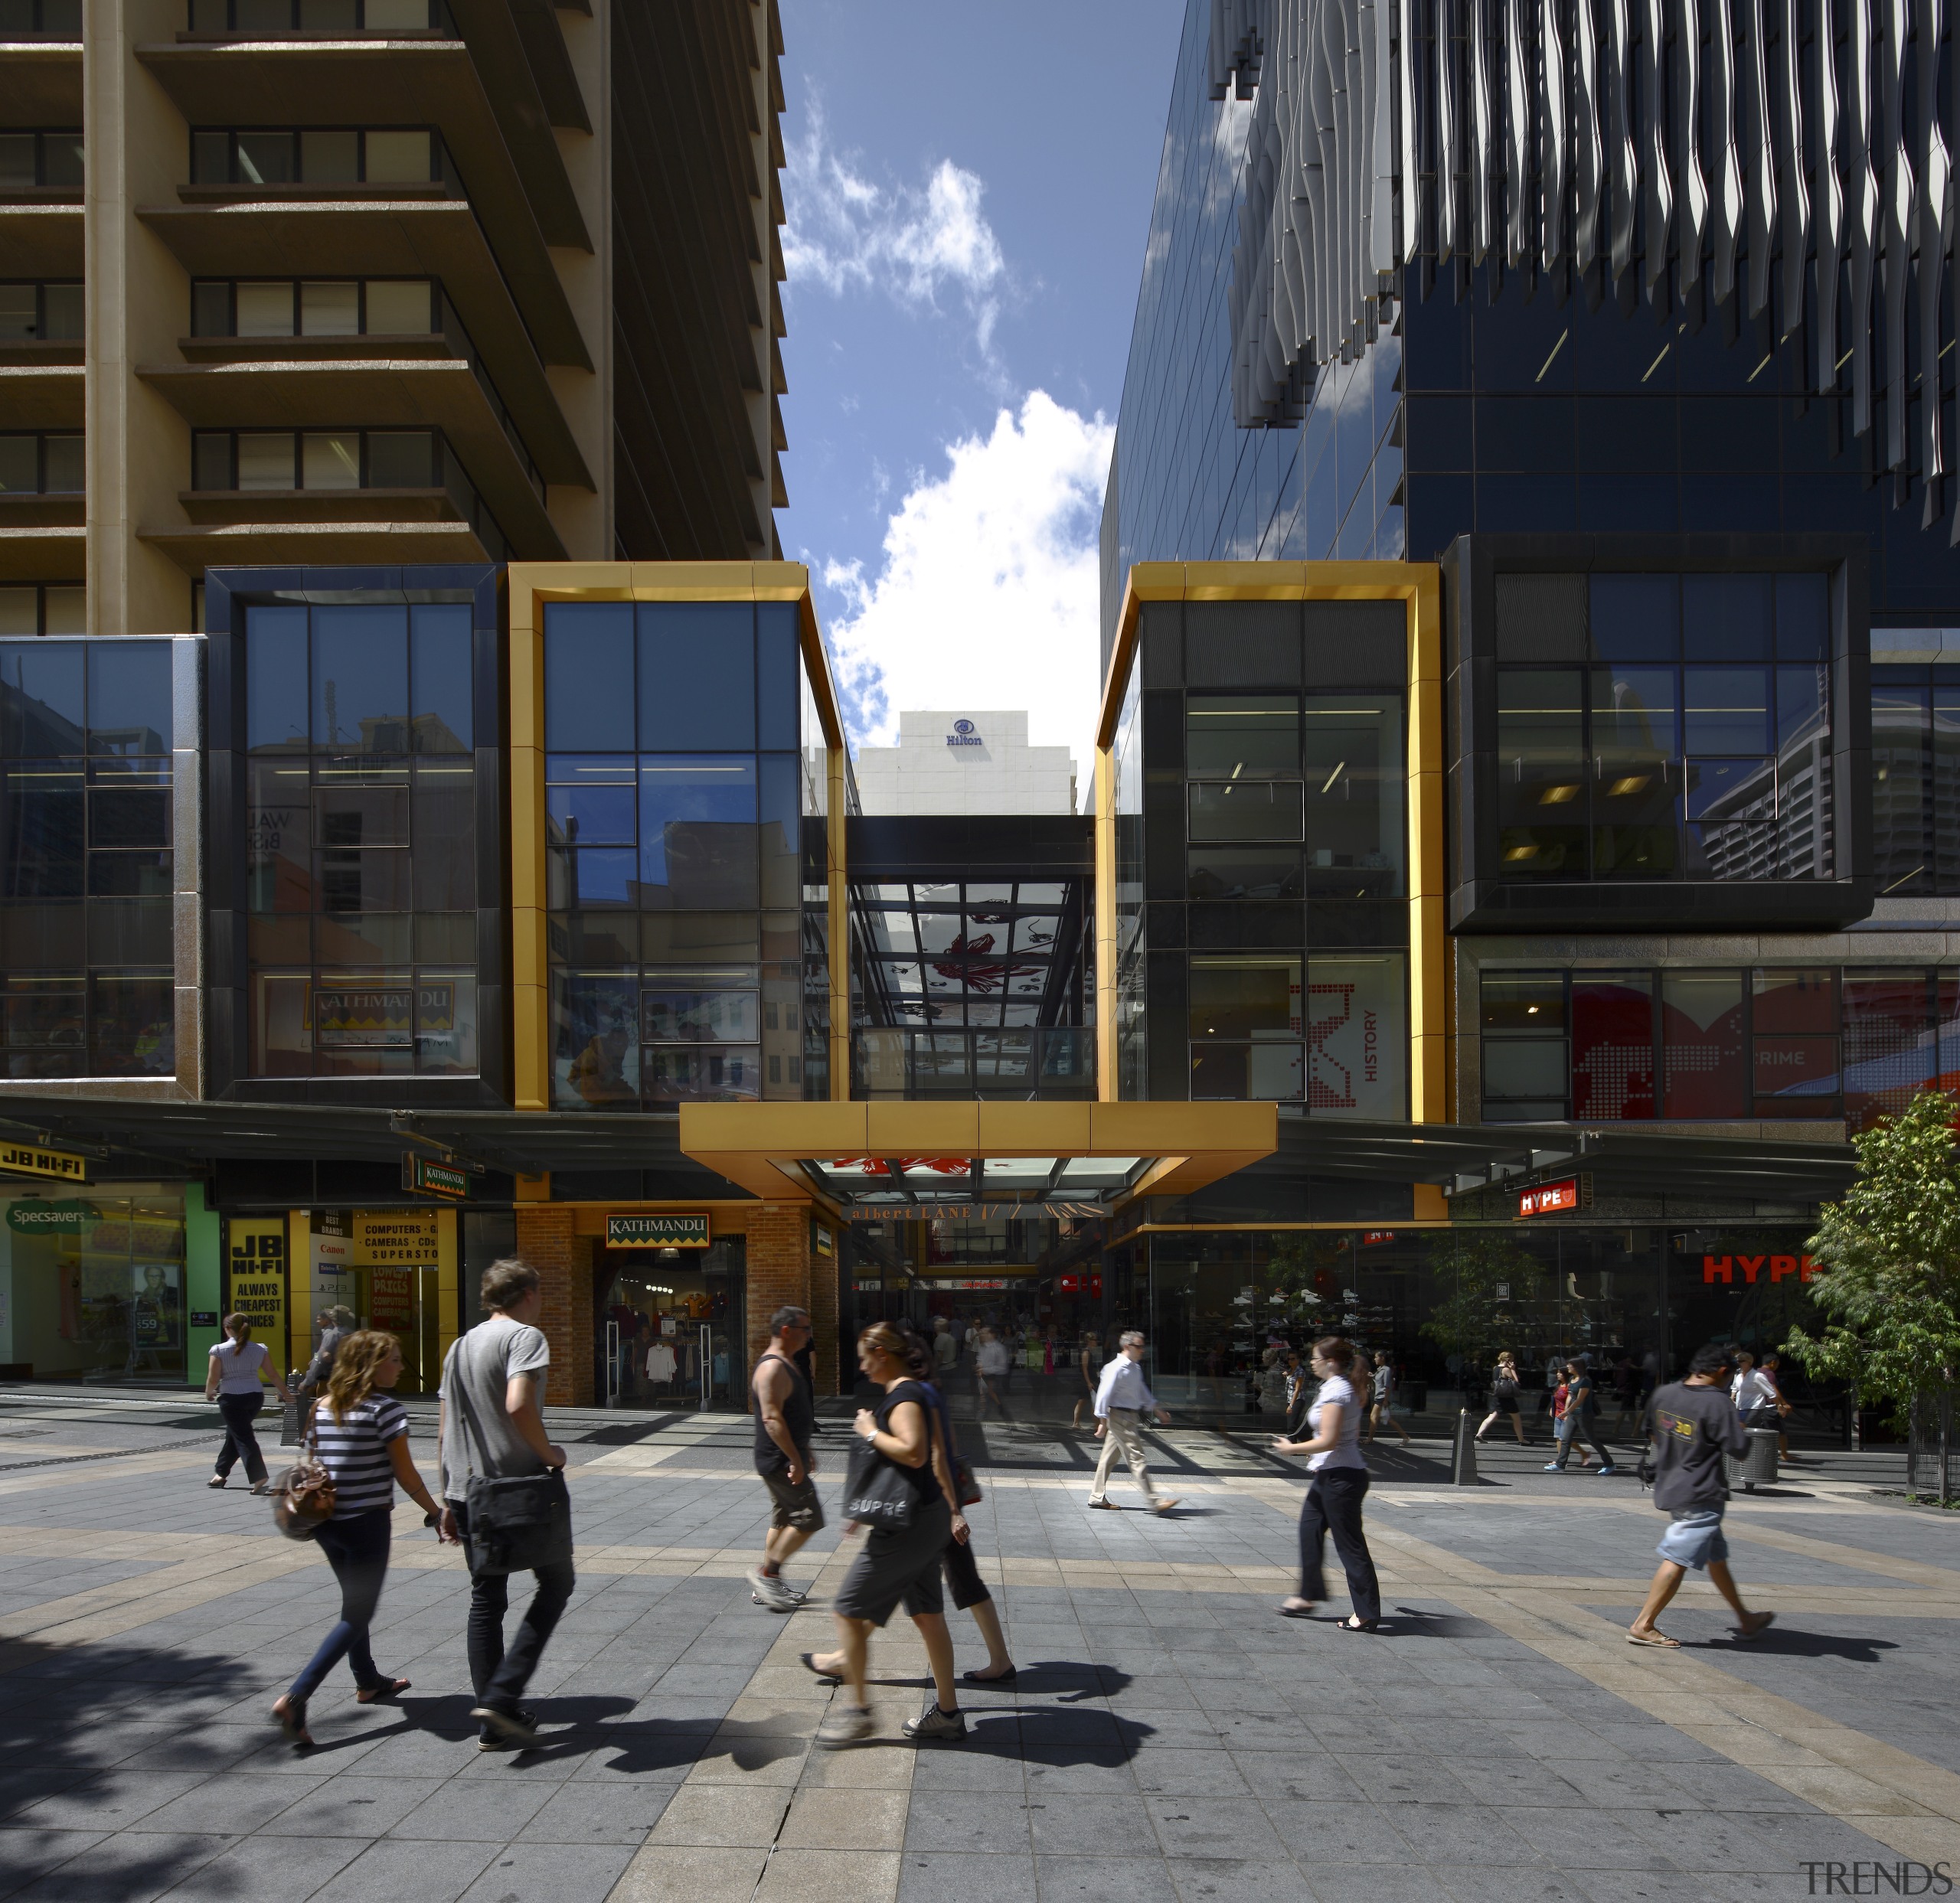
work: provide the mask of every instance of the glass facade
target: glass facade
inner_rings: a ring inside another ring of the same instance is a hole
[[[5,1011],[4,1074],[10,1077],[168,1076],[175,1072],[174,956],[172,933],[172,647],[169,640],[0,641],[0,1008]]]
[[[181,1185],[114,1182],[81,1191],[19,1190],[0,1196],[0,1363],[14,1379],[182,1384],[188,1379],[185,1287],[185,1206]]]
[[[548,604],[544,630],[547,863],[553,1020],[553,1104],[560,1109],[663,1108],[688,1099],[802,1098],[821,1080],[806,1076],[805,1006],[820,947],[805,944],[811,854],[804,848],[805,810],[819,803],[821,739],[804,747],[805,700],[796,606],[790,603],[708,602]]]
[[[0,282],[0,350],[10,343],[81,342],[86,332],[84,285],[76,280],[15,280]]]
[[[478,1069],[477,801],[472,609],[465,602],[415,605],[251,605],[244,609],[246,850],[250,1023],[247,1075],[257,1078],[472,1076]]]
[[[1872,669],[1873,862],[1876,889],[1881,896],[1918,894],[1960,895],[1960,666],[1874,664]]]
[[[1943,967],[1485,970],[1479,982],[1483,1118],[1486,1122],[1844,1118],[1854,1131],[1902,1108],[1917,1089],[1960,1084],[1960,970]]]
[[[197,35],[237,34],[260,38],[286,35],[341,37],[351,33],[433,34],[453,38],[456,31],[443,0],[189,0],[189,31]],[[57,4],[57,0],[40,0],[42,5]]]
[[[207,186],[266,186],[358,184],[433,184],[453,181],[456,175],[441,139],[433,130],[390,126],[385,128],[194,129],[191,134],[191,183]]]

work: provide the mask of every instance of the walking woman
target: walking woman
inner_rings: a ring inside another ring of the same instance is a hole
[[[1480,1442],[1485,1440],[1492,1426],[1501,1418],[1508,1418],[1519,1444],[1529,1447],[1530,1441],[1524,1428],[1519,1402],[1521,1381],[1513,1353],[1505,1350],[1499,1353],[1491,1386],[1492,1408],[1477,1430],[1475,1438]]]
[[[845,1702],[833,1706],[817,1730],[816,1741],[829,1748],[870,1737],[874,1725],[866,1688],[869,1639],[903,1603],[921,1636],[931,1667],[936,1699],[903,1728],[907,1739],[962,1739],[967,1734],[959,1702],[940,1577],[942,1555],[951,1536],[950,1513],[933,1467],[932,1398],[910,1373],[904,1337],[887,1324],[867,1328],[858,1339],[859,1365],[867,1380],[884,1391],[877,1407],[858,1412],[854,1428],[901,1477],[910,1495],[910,1523],[904,1527],[874,1526],[832,1603],[840,1647],[830,1655],[802,1654],[802,1663],[818,1676],[841,1679]]]
[[[318,1542],[339,1581],[342,1599],[341,1617],[292,1686],[273,1707],[273,1716],[295,1745],[307,1748],[314,1742],[307,1726],[307,1702],[332,1667],[347,1657],[357,1682],[356,1702],[368,1704],[409,1689],[409,1680],[385,1676],[374,1663],[368,1635],[388,1566],[395,1482],[441,1526],[446,1519],[415,1467],[407,1446],[407,1414],[390,1393],[403,1370],[400,1344],[393,1333],[359,1330],[342,1340],[313,1422],[318,1457],[335,1482],[333,1516],[318,1528]]]
[[[935,1378],[933,1349],[909,1329],[905,1331],[908,1365],[933,1404],[934,1433],[933,1467],[950,1513],[951,1536],[941,1555],[944,1578],[952,1592],[955,1608],[971,1612],[988,1650],[987,1665],[962,1673],[965,1680],[975,1683],[1012,1683],[1017,1674],[989,1590],[981,1577],[971,1541],[971,1530],[960,1503],[960,1484],[966,1471],[960,1458],[947,1399]]]
[[[208,1487],[223,1490],[234,1467],[242,1456],[253,1492],[263,1493],[267,1484],[267,1467],[251,1423],[263,1406],[264,1382],[260,1373],[271,1357],[269,1348],[251,1340],[251,1323],[242,1312],[227,1316],[223,1326],[227,1339],[210,1350],[205,1392],[206,1400],[216,1400],[227,1430]],[[272,1376],[282,1404],[292,1401],[284,1379],[275,1367]]]
[[[1275,1452],[1306,1456],[1312,1477],[1302,1506],[1299,1527],[1302,1569],[1299,1594],[1283,1601],[1279,1609],[1285,1617],[1308,1617],[1326,1595],[1322,1565],[1325,1537],[1331,1531],[1344,1572],[1353,1606],[1352,1617],[1340,1622],[1342,1630],[1373,1632],[1380,1617],[1379,1583],[1363,1529],[1363,1502],[1370,1483],[1367,1467],[1357,1443],[1362,1412],[1351,1380],[1356,1353],[1350,1343],[1331,1335],[1315,1340],[1311,1366],[1322,1385],[1307,1417],[1312,1438],[1303,1441],[1275,1440]]]
[[[1084,1407],[1092,1407],[1102,1362],[1098,1335],[1093,1330],[1084,1333],[1076,1358],[1078,1369],[1083,1386],[1083,1393],[1076,1399],[1071,1419],[1071,1428],[1080,1428]]]

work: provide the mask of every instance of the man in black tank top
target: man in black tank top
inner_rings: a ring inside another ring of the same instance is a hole
[[[825,1522],[812,1476],[816,1466],[811,1449],[815,1429],[813,1388],[796,1357],[809,1348],[813,1329],[806,1311],[785,1306],[771,1317],[771,1339],[753,1373],[752,1387],[755,1407],[755,1463],[774,1504],[760,1570],[747,1575],[753,1601],[779,1613],[794,1611],[805,1595],[782,1577],[782,1566]]]

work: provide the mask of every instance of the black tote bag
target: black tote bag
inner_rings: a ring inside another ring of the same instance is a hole
[[[523,1476],[493,1477],[477,1473],[470,1454],[470,1441],[475,1439],[485,1467],[492,1464],[456,1361],[466,1336],[453,1345],[443,1386],[455,1397],[469,1428],[462,1442],[469,1475],[465,1489],[472,1570],[488,1574],[506,1574],[571,1562],[573,1549],[569,1493],[561,1470]]]

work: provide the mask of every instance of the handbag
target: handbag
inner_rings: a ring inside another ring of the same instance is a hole
[[[869,1438],[859,1438],[851,1449],[848,1470],[844,1510],[846,1517],[874,1529],[902,1530],[911,1526],[918,1502],[914,1484],[903,1469],[883,1454]],[[884,1429],[893,1404],[889,1395],[875,1412],[879,1426]],[[929,1431],[930,1402],[921,1402],[926,1408]]]
[[[297,1542],[315,1539],[321,1526],[333,1516],[337,1497],[336,1484],[331,1473],[318,1459],[315,1425],[317,1402],[307,1409],[301,1458],[281,1477],[272,1489],[273,1516],[279,1533]]]
[[[474,1437],[486,1468],[493,1464],[456,1361],[466,1336],[454,1343],[444,1373],[443,1395],[455,1396],[468,1426],[462,1444],[468,1477],[465,1495],[471,1569],[485,1574],[506,1574],[570,1562],[573,1552],[569,1493],[561,1470],[501,1477],[479,1474],[471,1457],[469,1441]]]

